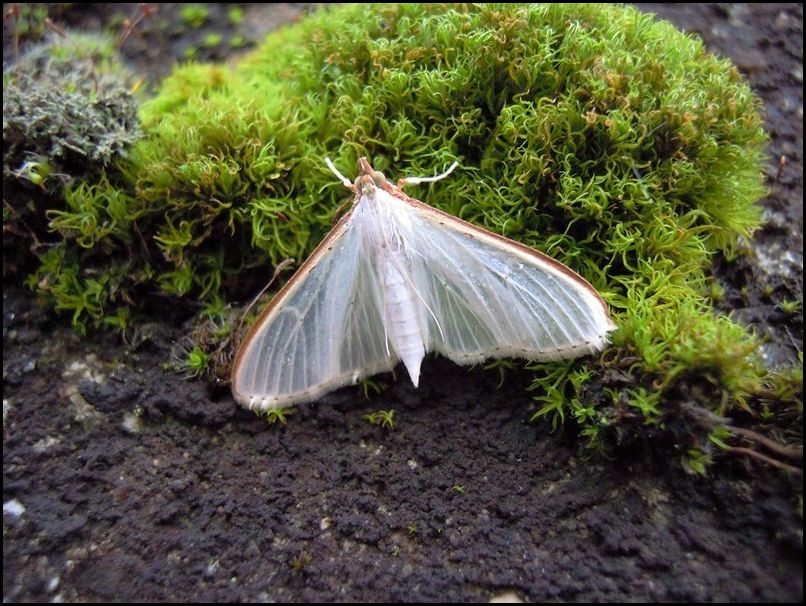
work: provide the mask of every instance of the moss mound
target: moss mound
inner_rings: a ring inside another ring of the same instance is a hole
[[[79,181],[68,189],[65,207],[52,211],[51,226],[61,236],[30,281],[58,307],[70,311],[77,326],[108,324],[123,326],[146,292],[201,301],[199,310],[215,316],[228,300],[256,292],[283,258],[303,259],[328,231],[347,194],[322,161],[328,154],[348,177],[363,154],[391,178],[439,172],[456,158],[462,166],[451,178],[412,194],[439,208],[551,254],[593,282],[610,305],[620,329],[602,359],[534,365],[538,417],[576,419],[593,445],[631,425],[665,432],[671,419],[694,419],[679,403],[723,415],[733,408],[746,408],[761,386],[763,371],[753,356],[756,344],[742,327],[712,313],[707,275],[714,254],[735,255],[737,241],[759,224],[764,136],[757,98],[730,63],[706,53],[700,41],[631,8],[601,5],[397,5],[337,7],[270,36],[264,45],[237,66],[190,65],[177,70],[139,113],[146,137],[100,179]],[[707,452],[707,437],[719,423],[690,422],[702,430],[685,445],[695,459]]]

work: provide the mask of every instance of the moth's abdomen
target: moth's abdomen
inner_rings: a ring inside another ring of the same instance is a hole
[[[388,341],[395,354],[405,365],[415,387],[417,387],[419,380],[420,366],[426,350],[421,317],[421,304],[413,289],[411,279],[407,280],[402,272],[408,271],[404,255],[394,255],[387,257],[382,257],[379,262],[383,285],[384,323]]]

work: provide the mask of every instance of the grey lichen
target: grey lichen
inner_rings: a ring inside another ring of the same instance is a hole
[[[62,210],[71,184],[86,179],[106,179],[105,170],[126,154],[126,149],[141,137],[137,100],[132,92],[131,77],[121,62],[112,39],[102,36],[71,33],[30,48],[15,64],[4,71],[3,118],[4,276],[25,272],[36,257],[53,249],[47,212]]]
[[[113,42],[103,37],[72,34],[34,47],[22,57],[16,65],[4,73],[3,128],[4,151],[3,158],[3,179],[23,180],[40,187],[52,189],[64,184],[73,176],[83,176],[95,173],[126,152],[126,148],[139,138],[140,132],[136,101],[129,87],[127,73],[116,60]]]

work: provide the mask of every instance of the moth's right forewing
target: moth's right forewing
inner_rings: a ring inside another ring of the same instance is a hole
[[[614,328],[604,302],[591,285],[564,265],[523,245],[474,226],[410,198],[407,202],[413,210],[413,230],[422,244],[412,256],[413,270],[418,287],[429,308],[429,350],[434,350],[459,363],[479,362],[487,358],[512,357],[540,360],[574,357],[601,350],[607,344],[607,334]]]

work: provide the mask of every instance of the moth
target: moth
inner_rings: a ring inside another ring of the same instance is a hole
[[[357,162],[361,173],[352,183],[326,158],[327,167],[355,194],[352,206],[259,316],[242,342],[233,364],[232,389],[235,399],[246,408],[264,410],[312,401],[331,391],[393,368],[402,361],[414,386],[418,387],[421,363],[427,352],[436,352],[461,365],[475,364],[490,358],[514,357],[530,360],[548,360],[575,357],[597,352],[606,346],[608,333],[614,329],[606,304],[590,284],[566,266],[544,254],[431,207],[403,193],[402,186],[445,179],[457,165],[434,177],[401,179],[395,187],[363,157]]]

